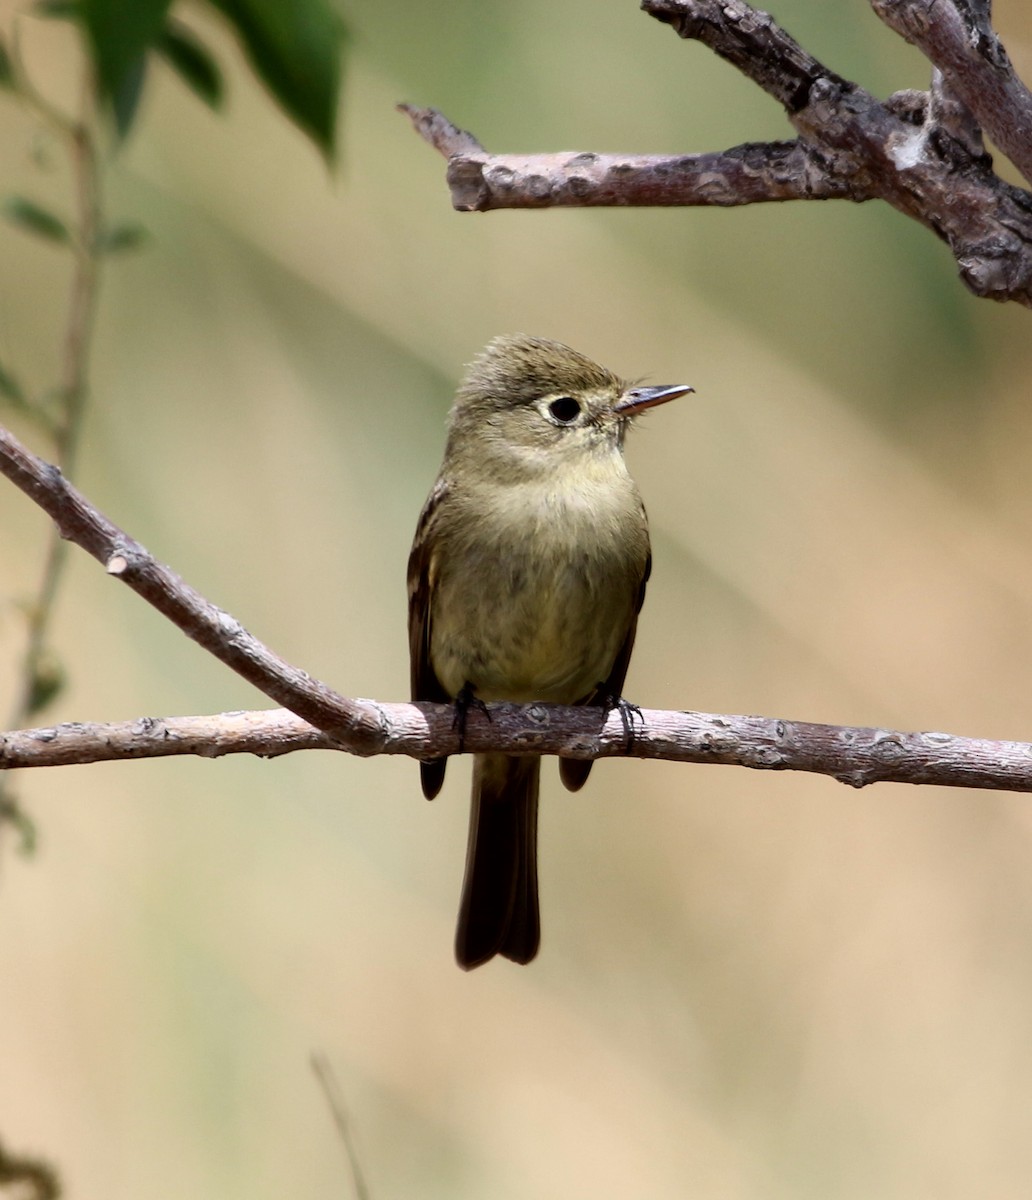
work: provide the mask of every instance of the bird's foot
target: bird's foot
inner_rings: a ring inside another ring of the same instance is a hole
[[[475,686],[467,681],[455,698],[455,711],[452,728],[458,732],[459,748],[459,753],[464,753],[464,743],[468,714],[471,708],[475,709],[483,714],[490,723],[491,715],[486,704],[475,693]]]
[[[618,711],[627,744],[627,750],[630,751],[635,742],[635,721],[639,721],[644,731],[645,723],[640,706],[629,701],[622,697],[603,692],[601,694],[601,702],[607,715],[614,709]]]

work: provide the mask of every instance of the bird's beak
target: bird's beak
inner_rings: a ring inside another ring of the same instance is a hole
[[[666,385],[651,387],[637,387],[626,391],[614,407],[615,413],[622,418],[634,416],[647,409],[667,402],[683,395],[694,392],[694,388],[689,385]]]

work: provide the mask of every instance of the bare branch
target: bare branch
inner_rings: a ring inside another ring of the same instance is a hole
[[[155,560],[146,549],[102,515],[65,478],[59,469],[30,453],[6,430],[0,427],[0,474],[5,475],[54,518],[62,537],[77,544],[104,565],[109,574],[127,584],[200,645],[272,698],[319,728],[346,738],[350,751],[377,753],[382,735],[371,710],[348,700],[273,653],[229,615],[209,602],[172,571]]]
[[[980,158],[986,154],[981,128],[972,112],[957,95],[942,71],[933,67],[925,121],[933,137],[940,131],[958,142],[973,158]]]
[[[475,155],[483,152],[484,148],[470,132],[461,129],[448,120],[442,113],[432,108],[420,108],[404,103],[396,105],[397,111],[407,114],[419,135],[448,159],[461,155]]]
[[[1018,77],[1003,46],[989,22],[988,4],[953,3],[948,0],[870,0],[872,8],[887,25],[917,47],[943,75],[949,86],[991,138],[1031,184],[1032,177],[1032,93]]]
[[[467,752],[501,751],[512,754],[549,754],[576,758],[629,757],[667,761],[735,765],[762,770],[795,770],[827,775],[857,788],[879,781],[1032,792],[1032,744],[965,738],[946,734],[825,725],[772,718],[644,709],[630,745],[619,713],[581,707],[493,704],[486,715],[471,710],[462,748]],[[184,755],[212,758],[237,752],[272,757],[300,750],[333,749],[368,754],[367,744],[322,734],[290,712],[280,710],[144,719],[118,724],[68,724],[0,735],[0,770]],[[385,703],[354,699],[348,703],[382,731],[378,752],[426,759],[461,752],[451,705]]]
[[[870,0],[876,7],[902,14],[924,13],[925,23],[935,27],[940,9],[949,10],[943,33],[926,48],[938,69],[930,93],[899,93],[883,103],[862,88],[840,77],[803,49],[767,15],[741,0],[643,0],[642,8],[684,37],[702,41],[780,102],[800,137],[795,141],[749,144],[719,153],[661,157],[570,152],[529,156],[488,155],[476,140],[434,110],[401,106],[423,137],[446,157],[453,206],[461,211],[561,206],[672,205],[732,205],[792,199],[881,199],[932,230],[949,245],[966,286],[977,295],[1032,306],[1032,195],[997,177],[982,145],[977,115],[1019,164],[1032,155],[1032,105],[989,26],[985,0],[966,0],[967,24],[947,0]],[[972,103],[970,93],[991,66],[1004,105],[1002,118],[991,122],[982,115],[995,101]],[[966,30],[973,45],[964,57],[946,52]]]
[[[272,756],[303,749],[338,749],[365,756],[382,753],[425,759],[466,752],[502,751],[514,754],[547,754],[581,758],[629,756],[673,761],[733,764],[759,769],[798,770],[827,774],[856,787],[883,780],[1032,792],[1032,745],[954,737],[950,735],[839,727],[765,718],[642,710],[642,725],[629,744],[620,713],[585,707],[493,704],[487,716],[471,711],[461,746],[451,705],[382,703],[342,697],[273,654],[226,613],[215,607],[100,513],[55,469],[30,453],[0,427],[0,470],[53,516],[62,535],[80,545],[207,650],[292,711],[228,713],[215,717],[146,718],[119,725],[68,725],[9,733],[0,737],[0,769],[188,754],[213,757],[236,752]]]
[[[43,1158],[9,1153],[4,1146],[0,1145],[0,1185],[5,1195],[22,1197],[26,1200],[58,1200],[62,1192],[61,1181],[54,1167]]]
[[[782,105],[790,117],[807,106],[815,86],[823,88],[828,84],[848,87],[848,82],[832,72],[804,49],[766,13],[753,8],[742,0],[642,0],[642,10],[672,27],[681,38],[699,41],[728,62]]]
[[[986,157],[973,158],[957,140],[933,137],[927,125],[915,127],[862,88],[841,78],[808,53],[769,17],[741,0],[642,0],[645,11],[673,27],[681,37],[699,40],[739,69],[782,104],[791,123],[808,142],[823,153],[829,173],[849,180],[930,228],[949,244],[966,285],[977,295],[1032,304],[1032,196],[996,178]]]
[[[771,201],[846,198],[860,201],[870,197],[850,181],[829,176],[810,146],[800,140],[744,144],[724,152],[673,156],[636,156],[575,152],[535,155],[490,155],[474,141],[475,150],[440,135],[441,128],[455,129],[437,110],[399,106],[410,115],[418,132],[448,159],[447,177],[455,210],[462,211],[570,206],[732,206]]]
[[[286,709],[223,713],[203,716],[143,717],[120,723],[66,723],[55,726],[0,734],[0,770],[73,765],[167,757],[190,756],[215,759],[231,754],[250,754],[268,759],[299,750],[342,749],[342,744]]]

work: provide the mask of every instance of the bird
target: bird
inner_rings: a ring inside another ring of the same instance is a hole
[[[408,562],[411,699],[455,704],[460,741],[468,709],[497,701],[614,707],[624,704],[622,692],[652,561],[646,511],[623,457],[624,435],[637,415],[694,390],[688,385],[646,386],[630,383],[562,343],[521,333],[494,338],[469,365],[449,414],[446,444],[440,471],[421,512]],[[475,753],[468,844],[455,944],[457,963],[469,971],[498,955],[524,965],[535,958],[540,944],[537,849],[540,756]],[[444,784],[446,757],[420,762],[422,793],[432,800]],[[559,758],[560,778],[569,790],[579,790],[592,770],[592,760]]]

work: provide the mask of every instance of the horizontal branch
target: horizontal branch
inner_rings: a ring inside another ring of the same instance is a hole
[[[31,454],[0,427],[0,469],[52,516],[61,532],[100,560],[113,578],[123,580],[204,647],[275,699],[289,696],[288,711],[231,713],[213,717],[144,718],[119,725],[70,724],[0,735],[0,770],[187,754],[209,758],[238,752],[272,757],[302,749],[337,749],[360,755],[399,754],[423,760],[461,752],[451,705],[393,704],[345,698],[274,655],[234,619],[210,603],[99,512],[51,466]],[[826,774],[857,787],[882,780],[1032,792],[1032,745],[945,735],[832,726],[767,718],[643,710],[630,744],[618,713],[583,707],[495,704],[486,715],[471,709],[462,749],[469,752],[501,751],[513,754],[547,754],[581,758],[628,756],[684,762],[723,763],[770,770],[799,770]]]
[[[517,755],[546,754],[578,758],[629,757],[667,761],[734,765],[763,770],[794,770],[826,775],[857,788],[879,781],[1032,792],[1032,745],[931,733],[829,725],[769,718],[643,709],[629,744],[619,713],[580,707],[496,704],[488,706],[488,716],[471,708],[463,745],[465,752],[502,751]],[[120,724],[67,724],[0,735],[0,769],[53,766],[180,755],[210,758],[236,753],[273,757],[301,750],[332,749],[368,754],[366,743],[327,736],[283,709],[202,716],[146,718]],[[379,753],[426,759],[460,752],[451,705],[383,703],[353,699],[352,704],[383,732]]]
[[[479,143],[436,110],[401,104],[397,108],[408,115],[419,133],[448,160],[447,176],[453,207],[459,211],[552,207],[633,206],[728,206],[802,199],[867,199],[848,181],[830,177],[809,146],[800,140],[742,144],[724,152],[668,156],[635,156],[578,152],[531,155],[489,155]]]

